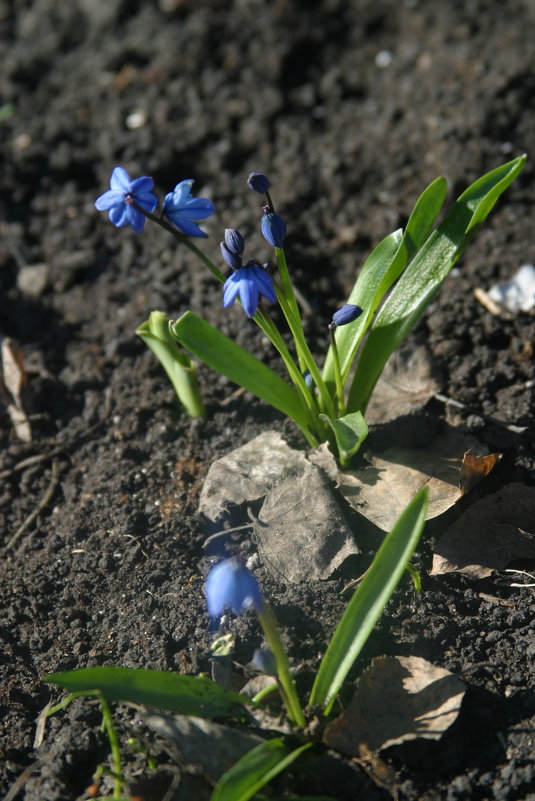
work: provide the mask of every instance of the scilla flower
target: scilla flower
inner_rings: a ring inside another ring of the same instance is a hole
[[[108,209],[110,221],[119,228],[130,224],[136,233],[142,232],[145,224],[145,215],[133,206],[135,204],[151,212],[157,207],[157,197],[149,191],[153,188],[153,181],[151,177],[145,176],[131,180],[127,171],[120,166],[114,168],[110,181],[110,189],[97,198],[94,205],[99,211]]]
[[[274,248],[282,248],[283,243],[286,233],[286,225],[283,219],[278,215],[272,211],[268,211],[261,217],[261,229],[264,237]]]
[[[357,305],[351,304],[346,304],[335,312],[332,319],[331,325],[341,326],[352,322],[358,318],[362,313],[362,308]]]
[[[235,301],[238,295],[248,317],[252,317],[256,313],[259,302],[259,296],[263,295],[270,303],[277,300],[271,275],[255,261],[249,261],[246,265],[232,273],[224,283],[223,306],[228,307]]]
[[[189,196],[194,182],[193,179],[187,179],[178,183],[173,190],[165,196],[163,207],[163,213],[184,235],[204,238],[208,236],[195,222],[206,218],[214,212],[215,208],[212,202],[205,198]]]
[[[211,617],[220,617],[227,607],[238,614],[253,606],[258,613],[263,611],[265,604],[259,586],[254,576],[240,560],[235,558],[230,558],[219,563],[213,567],[207,577],[205,589],[208,611]]]
[[[225,261],[232,269],[237,270],[241,268],[242,264],[242,256],[245,245],[243,237],[237,229],[225,229],[224,242],[219,243],[222,255]]]

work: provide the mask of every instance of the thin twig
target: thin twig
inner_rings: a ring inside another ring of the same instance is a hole
[[[6,550],[13,548],[40,513],[50,502],[56,490],[59,481],[58,476],[58,462],[53,460],[51,472],[51,479],[47,488],[34,511],[30,514],[6,544]]]
[[[5,797],[4,801],[14,801],[19,792],[26,781],[36,770],[44,765],[49,759],[49,758],[37,760],[28,766],[15,781]]]

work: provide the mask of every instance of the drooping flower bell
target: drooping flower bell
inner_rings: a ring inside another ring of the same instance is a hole
[[[333,315],[331,325],[341,326],[352,322],[358,318],[362,313],[362,308],[354,304],[346,304],[335,312]]]
[[[191,190],[194,183],[194,179],[187,179],[178,183],[172,192],[168,193],[165,197],[163,205],[163,213],[178,229],[182,233],[188,236],[205,238],[209,236],[197,225],[197,221],[204,220],[214,212],[215,208],[212,202],[206,198],[196,197],[191,197]]]
[[[154,184],[152,177],[144,176],[132,180],[124,167],[116,166],[113,171],[110,180],[110,189],[99,196],[95,202],[95,207],[100,211],[107,210],[109,214],[109,219],[115,226],[120,227],[130,225],[136,233],[142,232],[145,224],[145,215],[133,205],[135,204],[151,212],[157,207],[157,197],[150,191]]]
[[[256,611],[262,612],[265,605],[258,583],[254,576],[238,558],[231,558],[220,562],[211,569],[206,581],[205,589],[208,611],[211,617],[220,617],[228,607],[238,615],[250,607],[255,607]]]
[[[276,296],[273,281],[270,275],[258,262],[251,260],[247,264],[233,272],[224,283],[223,306],[227,307],[231,305],[239,295],[243,307],[248,317],[252,317],[256,313],[261,295],[271,302],[276,302]]]
[[[268,211],[261,217],[261,229],[264,237],[274,248],[282,248],[287,229],[284,220],[277,214],[272,211]]]

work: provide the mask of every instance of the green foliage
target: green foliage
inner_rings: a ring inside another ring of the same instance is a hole
[[[93,667],[45,676],[45,681],[51,682],[79,695],[83,693],[94,694],[97,689],[107,701],[127,701],[146,705],[185,715],[194,715],[205,718],[237,718],[245,721],[249,717],[244,705],[250,702],[248,698],[220,687],[209,679],[160,671],[113,667]]]

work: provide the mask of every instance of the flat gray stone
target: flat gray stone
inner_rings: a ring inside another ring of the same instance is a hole
[[[213,463],[209,469],[200,496],[199,511],[214,522],[223,518],[229,506],[250,503],[258,500],[265,496],[274,486],[288,478],[295,478],[302,475],[308,463],[304,453],[290,448],[281,436],[275,432],[265,432],[246,444]]]

